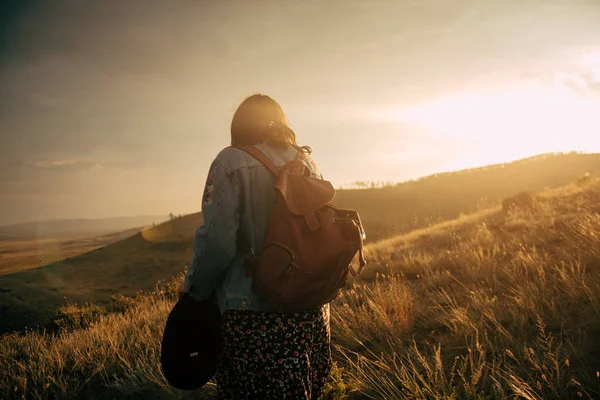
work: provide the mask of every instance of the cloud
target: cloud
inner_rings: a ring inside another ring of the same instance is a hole
[[[550,84],[556,88],[574,93],[579,96],[589,100],[600,101],[600,47],[585,49],[573,55],[574,63],[565,70],[556,71],[541,78],[546,82]]]
[[[64,160],[57,161],[37,161],[24,164],[28,167],[39,169],[49,170],[64,171],[95,171],[103,169],[104,167],[102,164],[94,162],[88,161]]]
[[[586,71],[582,73],[567,73],[561,72],[557,73],[552,76],[552,84],[554,87],[574,93],[583,98],[590,100],[600,100],[600,75],[600,71]]]
[[[563,73],[561,72],[554,75],[555,84],[560,87],[564,87],[578,89],[586,89],[588,85],[586,79],[579,75],[575,74]]]

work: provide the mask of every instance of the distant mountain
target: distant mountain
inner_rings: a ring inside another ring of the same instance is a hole
[[[469,213],[498,203],[504,198],[523,191],[534,193],[550,188],[560,187],[574,182],[588,174],[592,176],[600,176],[600,154],[552,153],[528,158],[508,163],[451,172],[440,173],[388,187],[377,189],[355,189],[338,191],[333,202],[337,207],[357,209],[363,220],[369,242],[386,238],[391,235],[403,233],[443,220],[453,219],[464,213]]]
[[[139,228],[162,222],[168,220],[168,216],[149,216],[120,217],[99,219],[66,219],[43,221],[21,223],[8,225],[0,227],[0,240],[23,240],[48,239],[73,238],[95,236],[123,231],[133,228]]]

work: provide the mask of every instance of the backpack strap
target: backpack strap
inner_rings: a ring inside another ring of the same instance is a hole
[[[274,176],[276,179],[279,175],[279,171],[273,162],[263,153],[255,147],[250,145],[237,145],[231,147],[237,148],[247,153],[256,159],[264,165]]]

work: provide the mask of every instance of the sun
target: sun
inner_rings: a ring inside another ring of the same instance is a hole
[[[542,153],[578,150],[583,151],[600,151],[600,102],[585,98],[566,88],[539,83],[518,86],[501,90],[459,93],[432,101],[408,107],[396,107],[376,111],[376,117],[391,120],[416,123],[427,127],[437,136],[475,144],[476,153],[466,155],[462,160],[457,160],[458,164],[474,164],[482,165],[516,159]]]

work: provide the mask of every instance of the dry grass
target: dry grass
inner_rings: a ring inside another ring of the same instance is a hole
[[[200,214],[193,214],[183,218],[178,218],[145,230],[136,234],[130,233],[126,240],[119,234],[107,235],[93,240],[112,240],[107,246],[77,256],[40,267],[0,276],[0,333],[22,330],[26,326],[44,325],[65,299],[81,303],[86,301],[108,304],[113,294],[121,293],[130,296],[141,290],[148,291],[153,289],[157,281],[172,278],[191,258],[193,234],[197,226],[203,222]],[[47,253],[56,258],[67,254],[58,247],[59,242],[54,241],[55,251]],[[77,249],[78,244],[87,243],[85,239],[68,241]],[[30,246],[35,247],[35,243],[31,241]]]
[[[150,290],[158,280],[169,278],[181,270],[181,266],[190,261],[194,230],[203,222],[200,212],[165,222],[126,239],[101,247],[115,239],[109,235],[89,240],[10,242],[0,243],[0,275],[0,297],[0,333],[20,330],[27,326],[43,325],[66,298],[80,303],[87,301],[107,303],[116,292],[131,295],[140,290]],[[340,190],[333,201],[338,206],[359,210],[367,232],[369,242],[378,241],[457,218],[461,224],[479,218],[474,212],[498,203],[503,198],[524,190],[537,192],[546,187],[562,186],[588,173],[592,176],[600,175],[600,154],[555,154],[535,157],[510,163],[449,173],[438,174],[380,189],[354,190]],[[46,237],[50,234],[79,231],[83,228],[80,221],[55,221],[51,223],[34,223],[0,230],[0,237]],[[97,228],[106,229],[110,220],[84,221],[84,227],[94,223]],[[387,245],[398,248],[392,243],[399,239],[391,239]],[[440,230],[438,225],[432,231]],[[410,238],[400,237],[404,241]]]
[[[329,398],[341,398],[351,388],[364,397],[376,399],[490,399],[509,398],[540,399],[599,398],[600,394],[599,376],[600,332],[600,180],[592,180],[539,196],[535,214],[518,213],[506,217],[494,209],[386,241],[369,247],[371,273],[350,287],[334,302],[332,310],[333,342],[337,350],[338,363],[343,366],[344,383],[337,378],[328,388]],[[160,373],[158,360],[160,336],[180,277],[159,285],[155,293],[141,296],[122,308],[124,312],[99,315],[85,322],[86,329],[64,330],[55,335],[39,333],[4,336],[0,345],[0,398],[200,398],[212,396],[213,386],[205,392],[183,393],[169,387]],[[64,309],[65,318],[76,326],[83,317],[81,309]]]
[[[3,337],[0,356],[0,398],[54,398],[58,399],[83,398],[106,399],[125,398],[202,398],[211,388],[186,394],[169,387],[160,370],[159,356],[161,335],[168,313],[174,302],[174,286],[178,280],[160,284],[152,295],[139,296],[125,312],[99,317],[85,329],[65,330],[55,335],[30,332],[23,335],[12,334]]]
[[[462,224],[451,224],[387,242],[371,249],[371,257],[377,272],[372,282],[357,282],[337,300],[333,312],[334,339],[338,349],[346,358],[349,383],[372,399],[456,399],[513,398],[538,399],[600,398],[599,370],[600,336],[600,180],[581,185],[575,185],[540,196],[535,214],[519,213],[506,217],[496,212],[485,213]]]
[[[51,239],[20,241],[0,241],[0,275],[8,274],[35,268],[73,257],[105,246],[135,234],[135,232],[128,231],[121,235],[117,234],[88,238],[60,239]]]
[[[96,307],[86,304],[78,307],[71,304],[60,310],[57,320],[61,330],[55,334],[47,332],[33,332],[4,335],[0,344],[0,399],[46,398],[59,399],[214,399],[216,395],[215,386],[212,381],[200,390],[188,392],[180,391],[169,386],[160,369],[160,343],[167,316],[175,301],[176,288],[183,277],[182,272],[172,280],[158,283],[155,291],[126,301],[122,298],[115,299],[123,306],[124,311],[106,315]],[[342,399],[345,393],[340,370],[334,367],[326,390],[328,399]]]

